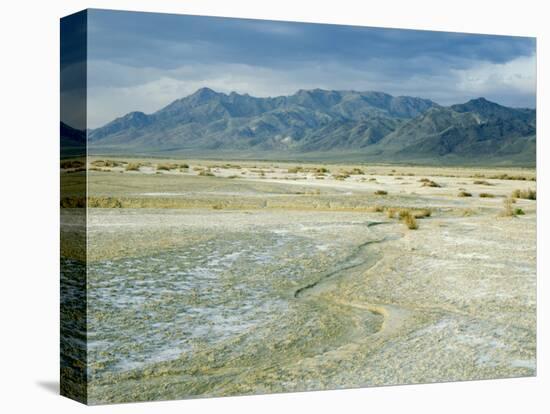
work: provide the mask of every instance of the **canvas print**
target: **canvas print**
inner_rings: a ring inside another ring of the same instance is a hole
[[[535,376],[536,365],[536,40],[524,37],[101,10],[86,10],[61,19],[61,394],[88,404],[97,404]]]

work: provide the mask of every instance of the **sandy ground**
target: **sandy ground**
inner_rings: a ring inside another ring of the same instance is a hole
[[[189,162],[189,168],[158,172],[154,164],[127,172],[123,166],[90,172],[90,195],[164,203],[169,198],[176,208],[98,208],[89,210],[89,255],[94,283],[94,266],[104,266],[107,261],[127,270],[136,259],[145,264],[169,251],[187,254],[163,280],[180,283],[176,276],[187,266],[209,271],[214,282],[203,302],[183,295],[177,300],[182,304],[180,316],[168,314],[172,302],[150,291],[142,300],[158,300],[158,308],[151,308],[150,318],[174,322],[158,331],[163,342],[168,331],[181,343],[181,353],[167,353],[165,358],[154,358],[156,336],[149,340],[151,346],[134,348],[143,359],[110,362],[108,347],[100,353],[91,386],[92,402],[107,402],[241,394],[536,375],[536,201],[519,199],[512,205],[526,214],[504,218],[503,201],[516,189],[536,188],[533,170],[515,170],[363,166],[361,173],[340,177],[353,166],[325,166],[330,172],[289,171],[293,166],[268,163],[218,167],[216,162]],[[145,309],[138,302],[125,319],[103,309],[92,310],[92,333],[110,320],[123,331],[126,325],[139,326],[134,316]],[[432,216],[418,220],[419,228],[411,231],[397,219],[388,217],[387,208],[430,208]],[[218,320],[212,304],[225,301],[235,306],[266,307],[266,312],[242,311],[246,325],[236,324],[233,312]],[[179,323],[212,324],[211,331],[194,330],[180,334]],[[153,267],[143,267],[142,281],[156,274]],[[112,286],[97,273],[98,290]],[[524,176],[527,180],[501,179],[503,174]],[[423,186],[422,177],[436,182],[440,187]],[[132,342],[118,351],[132,355]],[[460,191],[470,192],[472,197],[457,197]],[[226,258],[226,262],[213,264],[215,257]],[[90,301],[100,307],[103,296]],[[206,170],[215,176],[198,176]],[[222,279],[226,290],[217,290]],[[215,332],[221,340],[210,341]],[[124,294],[133,295],[131,285]],[[186,273],[190,284],[196,280]],[[387,195],[374,195],[382,189]],[[480,192],[494,196],[482,198]]]

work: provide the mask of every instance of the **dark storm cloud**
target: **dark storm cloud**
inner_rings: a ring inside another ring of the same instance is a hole
[[[90,88],[98,88],[92,96],[99,97],[101,88],[125,88],[121,93],[131,95],[130,87],[146,88],[149,95],[154,94],[154,83],[158,81],[159,87],[170,88],[170,79],[178,91],[187,93],[187,88],[214,83],[225,91],[235,90],[258,95],[274,95],[291,93],[293,88],[322,87],[336,89],[362,89],[366,87],[395,94],[413,94],[438,100],[445,105],[486,91],[493,99],[504,98],[506,104],[518,106],[534,105],[535,91],[526,89],[525,82],[518,88],[506,86],[518,75],[509,71],[532,67],[536,42],[531,38],[331,25],[127,12],[92,10],[89,15],[89,57],[91,61]],[[163,99],[177,98],[165,92],[142,105],[150,111],[152,102],[161,104]],[[501,91],[487,84],[492,78]],[[113,109],[118,116],[127,108]],[[131,99],[133,105],[137,105],[138,95]],[[514,61],[512,70],[506,65]],[[422,89],[415,89],[414,84],[421,85]]]

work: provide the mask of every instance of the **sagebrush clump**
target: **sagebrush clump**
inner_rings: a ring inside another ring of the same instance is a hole
[[[512,206],[514,204],[514,200],[511,198],[505,198],[503,201],[503,210],[500,215],[504,217],[512,217],[516,215],[515,211]]]
[[[128,163],[126,167],[126,171],[139,171],[141,165],[138,163]]]
[[[413,230],[419,229],[418,228],[418,224],[414,215],[408,210],[402,210],[400,211],[399,212],[399,219],[406,225],[408,229]]]
[[[422,183],[422,187],[434,187],[438,188],[442,186],[434,181],[427,179],[422,179],[420,180]]]
[[[63,160],[65,161],[61,161],[60,166],[61,169],[67,169],[80,168],[84,167],[84,162],[80,160]]]
[[[536,190],[533,190],[529,188],[530,189],[523,190],[517,189],[513,191],[511,197],[516,198],[534,200],[536,200]]]

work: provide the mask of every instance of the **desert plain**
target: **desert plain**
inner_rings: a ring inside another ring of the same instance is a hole
[[[154,159],[90,157],[87,165],[75,163],[62,165],[62,180],[87,180],[87,354],[90,403],[100,403],[311,390],[527,376],[536,375],[536,171],[528,168],[436,167],[394,165]],[[62,201],[62,231],[74,232],[79,210],[69,194]],[[61,253],[67,260],[78,254],[66,236]]]

